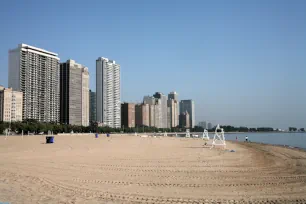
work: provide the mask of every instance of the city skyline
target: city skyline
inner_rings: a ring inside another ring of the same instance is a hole
[[[306,2],[298,1],[293,4],[288,1],[280,3],[274,1],[268,2],[248,3],[241,1],[232,4],[225,2],[221,3],[194,1],[187,6],[181,1],[175,3],[157,1],[149,5],[141,2],[135,3],[96,2],[92,5],[74,2],[74,10],[65,11],[65,6],[70,6],[69,1],[62,2],[58,1],[47,2],[43,9],[41,5],[29,3],[4,2],[0,14],[2,22],[2,34],[0,52],[0,63],[1,69],[0,84],[8,88],[8,69],[7,51],[22,42],[59,53],[60,59],[73,59],[87,66],[91,74],[90,88],[95,92],[95,59],[100,56],[106,56],[119,62],[122,66],[122,101],[141,101],[143,96],[158,91],[165,93],[176,90],[182,99],[192,98],[196,103],[196,121],[208,120],[215,124],[227,124],[237,126],[286,128],[290,126],[304,127],[306,119],[306,93],[303,89],[306,85],[304,78],[306,74],[304,57],[306,53],[305,45],[306,41],[305,15]],[[106,11],[106,15],[102,15],[98,9],[101,5],[118,9],[118,16]],[[86,15],[86,22],[84,16],[70,15],[77,11]],[[75,27],[85,27],[75,33]],[[103,28],[96,27],[97,23],[103,23]],[[26,36],[19,30],[27,30]],[[64,23],[67,29],[60,29]],[[21,15],[10,16],[13,12]],[[51,24],[45,24],[41,22],[51,22]],[[195,32],[185,32],[191,29]]]

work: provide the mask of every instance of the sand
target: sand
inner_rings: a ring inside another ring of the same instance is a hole
[[[107,203],[306,203],[306,153],[299,150],[261,144],[227,142],[227,149],[233,149],[237,152],[231,152],[218,149],[213,149],[203,146],[204,142],[200,139],[163,137],[159,138],[144,138],[133,136],[118,136],[113,135],[109,138],[101,135],[97,140],[92,136],[55,136],[55,144],[45,144],[44,136],[25,136],[23,140],[20,136],[11,136],[6,140],[0,136],[0,202],[8,202],[12,204],[27,203],[75,203],[84,204]]]

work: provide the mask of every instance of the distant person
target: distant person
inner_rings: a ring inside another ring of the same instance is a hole
[[[246,142],[248,142],[248,136],[246,136],[245,139]]]

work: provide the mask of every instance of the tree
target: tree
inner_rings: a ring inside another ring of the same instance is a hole
[[[305,129],[304,128],[300,128],[300,129],[301,132],[305,132]]]
[[[0,134],[4,134],[3,133],[6,128],[4,123],[1,123],[0,126]]]

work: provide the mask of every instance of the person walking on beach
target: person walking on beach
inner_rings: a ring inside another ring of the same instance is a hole
[[[248,142],[248,136],[246,136],[245,139],[246,142]]]

